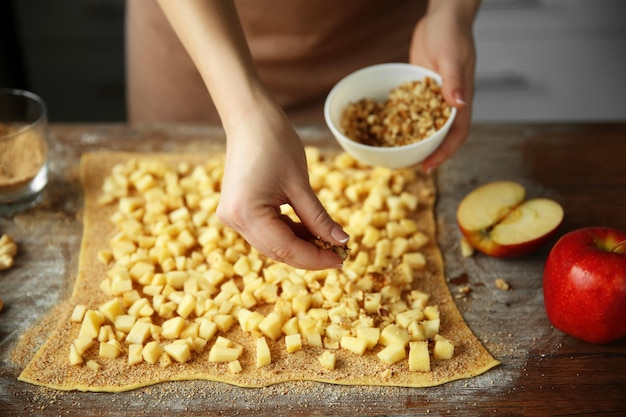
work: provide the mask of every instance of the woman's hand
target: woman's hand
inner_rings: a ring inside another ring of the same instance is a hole
[[[258,76],[232,0],[185,0],[183,8],[178,0],[159,0],[161,7],[198,69],[217,108],[227,136],[227,153],[220,200],[217,213],[222,222],[239,232],[253,247],[271,258],[305,269],[341,268],[342,260],[335,252],[322,250],[305,239],[317,236],[327,242],[337,245],[344,245],[349,237],[329,216],[315,195],[309,183],[306,160],[302,142],[288,121],[284,113],[266,91]],[[302,223],[295,223],[279,213],[281,204],[288,204],[292,206]]]
[[[274,259],[299,268],[310,269],[339,268],[342,264],[340,257],[332,251],[322,250],[309,242],[311,238],[318,237],[327,242],[342,246],[348,241],[348,235],[329,216],[310,187],[303,143],[278,106],[266,105],[259,111],[250,113],[244,123],[227,131],[228,139],[226,165],[222,183],[221,199],[217,211],[220,220],[237,231],[260,252]],[[282,204],[290,204],[302,223],[295,223],[279,212]]]
[[[428,171],[440,165],[458,149],[468,136],[471,122],[471,109],[474,91],[474,77],[476,57],[472,31],[473,23],[480,1],[431,0],[425,17],[419,21],[414,30],[409,59],[411,63],[432,69],[442,76],[444,98],[448,104],[457,108],[457,116],[446,139],[438,149],[422,163],[423,168]]]

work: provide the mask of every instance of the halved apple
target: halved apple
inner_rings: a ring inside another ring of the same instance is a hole
[[[511,257],[524,255],[538,248],[552,238],[563,220],[564,213],[562,207],[556,202],[548,198],[525,199],[526,195],[524,187],[517,183],[508,181],[497,181],[480,186],[468,194],[461,202],[457,211],[457,221],[462,233],[472,247],[487,255],[497,257]]]

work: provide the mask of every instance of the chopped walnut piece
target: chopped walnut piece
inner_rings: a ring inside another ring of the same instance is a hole
[[[324,250],[331,250],[340,256],[341,260],[345,260],[348,258],[350,250],[347,246],[337,246],[330,243],[322,240],[319,237],[311,240],[312,243],[316,246]]]
[[[470,286],[468,285],[466,286],[461,287],[457,290],[462,294],[465,295],[469,294],[472,290]]]

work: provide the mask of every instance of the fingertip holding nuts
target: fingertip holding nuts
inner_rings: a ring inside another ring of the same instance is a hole
[[[341,260],[344,261],[348,258],[350,250],[347,246],[340,246],[334,245],[328,242],[325,242],[318,237],[311,240],[311,242],[317,247],[323,250],[331,250],[340,256]]]

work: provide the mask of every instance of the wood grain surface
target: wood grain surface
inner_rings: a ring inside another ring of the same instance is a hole
[[[205,126],[136,126],[100,124],[96,125],[51,125],[51,179],[41,206],[10,218],[0,218],[0,233],[10,233],[21,248],[14,267],[0,273],[0,296],[5,304],[0,316],[0,416],[86,416],[189,415],[311,416],[368,415],[375,416],[454,415],[471,416],[626,415],[626,339],[608,345],[594,345],[575,340],[552,328],[544,312],[541,286],[543,265],[550,245],[529,256],[511,260],[494,259],[479,255],[462,259],[459,246],[460,234],[455,222],[455,210],[462,197],[477,185],[493,180],[506,179],[523,183],[529,196],[547,196],[562,203],[566,217],[559,235],[582,226],[603,225],[626,230],[626,124],[534,125],[475,125],[465,146],[436,171],[438,238],[445,260],[450,292],[457,295],[461,287],[469,285],[472,292],[456,301],[472,331],[502,364],[481,376],[426,389],[341,386],[308,382],[280,384],[262,389],[241,389],[226,384],[201,381],[168,383],[120,394],[59,392],[16,381],[29,352],[14,355],[17,342],[25,330],[38,323],[60,300],[69,295],[75,275],[82,230],[82,193],[78,177],[79,156],[85,151],[116,150],[147,152],[208,152],[214,142],[225,140],[220,128]],[[299,132],[307,144],[326,145],[334,143],[325,127],[302,127]],[[508,292],[497,289],[493,281],[503,277],[512,287]],[[40,339],[32,345],[33,353],[50,329],[43,324]]]

